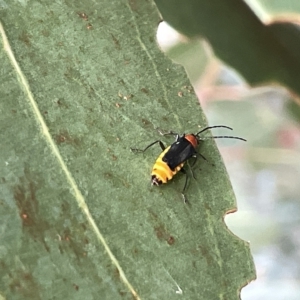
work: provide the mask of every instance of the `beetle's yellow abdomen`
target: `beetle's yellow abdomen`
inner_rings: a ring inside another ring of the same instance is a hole
[[[184,163],[181,164],[176,167],[174,171],[171,170],[167,163],[162,160],[162,159],[167,151],[169,150],[170,146],[169,146],[160,154],[155,163],[152,169],[151,176],[151,180],[152,184],[157,185],[159,185],[163,183],[167,183],[167,181],[172,179],[177,172],[183,167]]]

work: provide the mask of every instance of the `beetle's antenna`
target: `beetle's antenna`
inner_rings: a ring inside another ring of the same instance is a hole
[[[224,125],[218,125],[216,126],[210,126],[203,129],[196,134],[194,135],[200,140],[210,139],[215,138],[213,139],[218,138],[226,138],[237,139],[241,140],[246,141],[245,139],[239,137],[231,136],[219,136],[203,137],[198,136],[205,131],[209,129],[216,128],[225,128],[230,130],[234,130],[232,128]]]
[[[220,138],[227,138],[236,139],[244,141],[248,141],[246,139],[238,137],[232,136],[213,136],[209,137],[199,137],[199,140],[211,139]]]
[[[233,130],[232,128],[224,125],[219,125],[215,126],[210,126],[203,129],[196,134],[195,135],[197,136],[203,132],[209,129],[216,128],[226,128],[232,130]]]

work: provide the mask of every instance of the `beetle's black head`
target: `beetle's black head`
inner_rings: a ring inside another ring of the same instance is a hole
[[[157,175],[152,175],[151,178],[151,184],[154,185],[158,186],[162,184],[162,181],[155,176]]]

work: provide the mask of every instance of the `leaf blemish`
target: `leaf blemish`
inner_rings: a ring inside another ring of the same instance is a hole
[[[141,88],[141,92],[146,93],[144,94],[149,94],[149,90],[145,88]]]
[[[173,245],[175,242],[175,238],[167,232],[163,225],[161,225],[156,227],[155,226],[154,230],[158,239],[166,241],[169,245]]]
[[[25,32],[23,31],[21,35],[19,36],[19,40],[25,43],[26,46],[30,47],[31,45],[30,38],[31,36]]]
[[[81,141],[77,138],[75,138],[69,134],[67,130],[61,130],[55,137],[56,143],[59,145],[63,143],[70,144],[74,146],[79,146],[80,142]]]
[[[82,12],[78,12],[77,15],[81,18],[86,21],[88,21],[88,15],[86,13]]]
[[[118,39],[112,34],[111,35],[111,36],[115,45],[115,46],[117,50],[121,50],[120,44]]]
[[[31,298],[36,297],[39,299],[41,298],[39,294],[39,285],[35,280],[31,273],[22,269],[17,269],[10,273],[9,274],[10,280],[9,287],[14,293],[18,293],[21,297],[22,298],[27,298],[27,299]]]
[[[168,241],[167,239],[167,243],[170,245],[173,245],[175,242],[175,238],[173,236],[169,236]]]
[[[20,177],[19,182],[21,182],[14,187],[14,198],[19,211],[19,215],[22,221],[23,229],[27,231],[31,237],[35,240],[36,239],[44,245],[45,249],[49,252],[49,248],[44,239],[45,232],[49,227],[48,223],[39,215],[39,204],[36,195],[38,188],[39,183],[37,179],[35,179],[39,177],[30,172],[28,167],[24,167],[24,176]]]

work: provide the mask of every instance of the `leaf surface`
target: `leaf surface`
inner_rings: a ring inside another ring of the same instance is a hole
[[[171,183],[159,189],[149,187],[149,175],[151,167],[160,150],[155,148],[142,155],[133,155],[129,147],[143,147],[158,138],[157,127],[167,130],[196,132],[197,125],[206,126],[206,120],[198,105],[182,67],[173,63],[160,52],[155,42],[155,32],[159,17],[153,2],[100,1],[64,2],[9,1],[1,9],[1,63],[0,117],[1,135],[1,183],[0,194],[1,214],[0,275],[1,279],[0,292],[3,299],[172,299],[178,296],[184,299],[236,299],[239,289],[254,277],[254,268],[248,244],[232,235],[226,228],[222,218],[225,212],[235,208],[234,195],[217,149],[213,142],[205,142],[201,152],[216,166],[203,162],[195,172],[197,180],[191,179],[187,194],[191,205],[182,204],[180,192],[185,180],[179,173]],[[165,138],[166,143],[171,143],[173,139]]]

